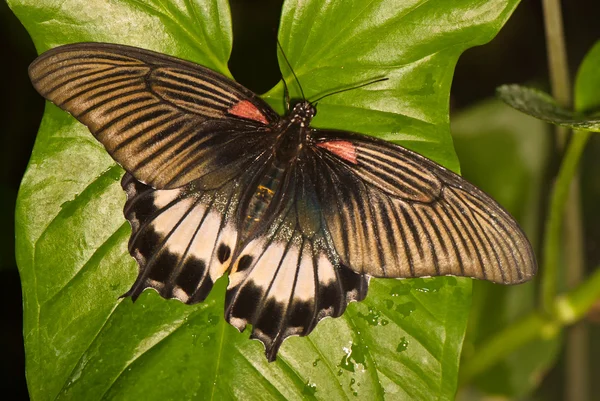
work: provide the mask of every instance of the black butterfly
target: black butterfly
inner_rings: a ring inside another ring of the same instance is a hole
[[[82,43],[54,48],[36,59],[28,70],[34,86],[42,95],[84,123],[126,172],[121,183],[128,196],[124,212],[133,229],[128,248],[139,264],[139,276],[127,294],[136,299],[145,288],[153,288],[166,298],[176,298],[190,305],[204,300],[219,277],[228,272],[225,319],[241,331],[251,323],[253,336],[264,343],[268,360],[273,361],[285,337],[309,334],[321,318],[341,315],[349,302],[365,299],[369,277],[403,278],[448,275],[466,276],[506,284],[525,282],[535,274],[536,264],[531,246],[513,218],[486,194],[445,168],[405,148],[359,134],[309,127],[316,111],[312,103],[301,100],[283,119],[252,91],[207,68],[172,57],[133,47],[96,43]]]

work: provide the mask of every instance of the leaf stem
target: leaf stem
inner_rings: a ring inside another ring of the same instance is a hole
[[[559,0],[542,0],[543,7],[548,63],[553,97],[555,98],[558,104],[565,108],[570,108],[572,103],[572,93],[568,67],[568,62],[565,43],[562,19],[561,5]],[[561,147],[564,147],[564,142]]]
[[[571,182],[576,173],[580,158],[586,143],[590,135],[589,131],[580,131],[574,135],[568,146],[559,172],[553,187],[550,203],[549,215],[546,224],[544,236],[543,251],[543,278],[541,282],[541,301],[544,312],[551,315],[557,290],[558,270],[559,262],[561,254],[560,249],[564,211],[570,191],[571,186]]]
[[[459,379],[461,384],[467,383],[477,376],[504,359],[507,355],[531,342],[539,339],[548,340],[559,334],[561,328],[577,321],[583,317],[600,297],[600,266],[598,266],[593,273],[586,281],[570,292],[555,299],[552,306],[553,316],[537,311],[532,312],[513,324],[505,328],[480,346],[476,351],[477,357],[467,360],[461,367]]]
[[[564,35],[560,0],[542,0],[545,26],[548,60],[553,95],[558,104],[566,108],[571,108],[573,102]],[[584,275],[583,234],[580,205],[579,175],[575,172],[569,185],[570,193],[566,202],[566,210],[560,218],[565,219],[564,227],[556,227],[564,237],[564,256],[566,269],[567,288],[572,288],[580,282]],[[567,335],[566,367],[566,398],[579,400],[588,399],[587,390],[589,386],[587,367],[589,363],[587,357],[589,353],[586,339],[588,334],[584,323],[577,327],[573,327]],[[556,291],[557,271],[552,271],[548,277],[542,277],[542,285],[541,300],[546,312],[550,301],[550,290]],[[569,132],[566,128],[556,127],[556,141],[559,152],[565,148]],[[557,245],[554,256],[558,261],[559,249]],[[544,256],[548,257],[550,252],[545,249]],[[553,267],[558,268],[555,261]],[[554,279],[554,283],[548,282]]]

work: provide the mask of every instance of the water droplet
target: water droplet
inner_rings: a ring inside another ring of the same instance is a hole
[[[345,355],[343,356],[341,361],[338,366],[346,370],[351,372],[355,372],[356,366],[357,364],[361,364],[365,369],[367,368],[366,361],[366,357],[367,347],[363,345],[359,344],[352,344],[350,349],[344,348]]]
[[[307,381],[304,386],[303,390],[303,394],[309,395],[310,396],[314,396],[317,390],[317,388],[316,384],[312,383],[309,382],[311,381]]]
[[[374,326],[380,325],[379,324],[380,313],[376,310],[373,308],[369,307],[369,313],[365,315],[365,314],[358,312],[358,316],[366,321],[369,325]]]
[[[353,386],[356,382],[356,381],[353,377],[350,381],[350,386],[349,386],[351,390],[353,395],[356,396],[358,396],[358,392],[353,388]]]
[[[322,359],[318,358],[313,362],[313,367],[317,367],[318,363],[318,362]]]
[[[400,313],[405,318],[407,318],[416,309],[416,305],[414,302],[410,301],[405,303],[399,304],[396,307],[396,311]]]
[[[215,325],[219,323],[219,316],[212,314],[210,314],[208,318],[208,323],[212,324],[210,325]]]
[[[389,300],[385,300],[386,307],[389,309],[392,309],[394,305],[393,301],[388,299]]]
[[[339,365],[338,366],[343,369],[352,372],[356,371],[355,370],[355,364],[350,360],[350,356],[348,355],[344,355]],[[338,375],[341,375],[341,369],[338,373]]]
[[[381,325],[383,326],[387,326],[385,325],[389,324],[389,321],[385,319],[382,319],[381,321]]]
[[[398,352],[402,352],[407,350],[409,342],[406,339],[406,337],[402,337],[400,342],[396,350]]]
[[[425,293],[432,292],[436,292],[440,290],[444,284],[443,285],[443,280],[439,280],[434,278],[430,278],[426,279],[423,278],[413,279],[413,288],[417,291]]]
[[[340,376],[343,374],[343,373],[342,369],[339,369],[337,373],[339,377]]]
[[[410,285],[405,283],[400,283],[392,288],[390,291],[390,295],[394,297],[400,296],[402,295],[406,295],[410,293]]]

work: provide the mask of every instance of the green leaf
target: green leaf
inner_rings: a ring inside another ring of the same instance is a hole
[[[516,85],[503,85],[497,89],[498,96],[505,102],[512,107],[522,112],[549,123],[570,128],[596,132],[600,132],[600,117],[593,115],[587,116],[583,114],[570,111],[559,106],[551,96],[539,90]]]
[[[456,150],[460,159],[463,176],[493,197],[517,219],[535,248],[537,241],[540,214],[538,212],[541,199],[547,162],[547,150],[550,145],[548,127],[544,122],[505,106],[500,100],[493,100],[482,102],[453,116],[452,129]],[[473,304],[462,357],[464,363],[478,358],[478,348],[504,328],[536,308],[536,298],[535,283],[531,282],[520,286],[497,286],[484,282],[475,282],[473,288]],[[472,384],[485,393],[510,397],[521,397],[533,391],[544,373],[555,360],[560,342],[556,336],[507,355],[502,361],[476,378]]]
[[[122,172],[85,128],[56,107],[49,104],[19,194],[17,209],[17,257],[23,284],[25,316],[24,321],[28,382],[31,399],[192,399],[343,399],[348,398],[453,399],[456,388],[458,361],[470,303],[471,280],[451,278],[405,280],[372,280],[367,300],[350,306],[342,318],[324,320],[308,338],[291,338],[284,343],[277,362],[266,363],[262,345],[227,324],[223,318],[225,280],[219,281],[206,301],[194,307],[163,299],[149,290],[135,303],[119,297],[134,283],[137,267],[126,249],[130,230],[121,213],[125,198],[118,182]],[[308,97],[359,83],[383,75],[388,81],[323,99],[315,126],[356,130],[395,141],[418,150],[455,171],[459,168],[449,133],[448,108],[451,77],[457,59],[465,48],[490,41],[517,6],[517,0],[403,1],[351,1],[342,3],[311,0],[284,4],[279,37]],[[229,11],[225,1],[100,1],[10,0],[9,4],[31,34],[39,52],[60,44],[84,41],[104,41],[144,47],[199,62],[225,74],[232,41]],[[282,83],[265,96],[274,105],[282,109]],[[298,91],[285,64],[282,69],[295,97]]]
[[[600,71],[600,41],[597,41],[585,56],[578,70],[575,82],[574,99],[575,109],[579,111],[587,111],[600,109],[600,74],[597,72]]]

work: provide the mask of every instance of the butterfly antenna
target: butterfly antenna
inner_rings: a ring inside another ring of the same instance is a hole
[[[385,77],[384,78],[380,78],[361,84],[348,88],[346,88],[334,91],[326,94],[320,97],[315,100],[310,102],[310,103],[315,104],[319,101],[326,97],[327,97],[344,92],[356,89],[370,85],[380,82],[388,80],[390,78]]]
[[[288,113],[290,109],[290,100],[289,91],[286,82],[282,74],[282,81],[284,86],[285,108]]]
[[[279,40],[277,38],[277,43],[280,50],[286,63],[287,64],[295,79],[301,92],[303,100],[306,100],[306,98],[301,85],[288,59],[287,58]],[[284,82],[285,84],[285,79]]]

